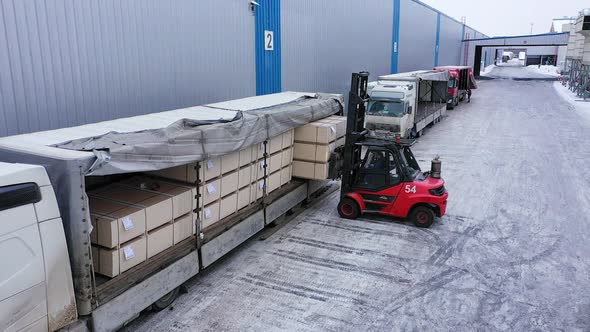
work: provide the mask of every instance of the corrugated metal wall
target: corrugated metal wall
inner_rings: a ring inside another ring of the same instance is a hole
[[[539,46],[535,47],[527,47],[526,50],[526,54],[529,55],[557,55],[558,51],[558,46]]]
[[[439,65],[456,65],[461,64],[458,62],[461,57],[462,33],[462,25],[451,19],[443,15],[441,18],[440,47],[439,56]]]
[[[61,127],[178,108],[202,103],[236,98],[255,94],[254,19],[245,1],[186,0],[160,1],[128,0],[73,1],[0,0],[0,59],[0,136]]]
[[[401,0],[401,18],[399,52],[399,72],[410,71],[420,69],[432,69],[434,65],[435,48],[436,40],[436,29],[437,13],[422,5],[411,0]]]
[[[256,94],[255,19],[247,0],[182,0],[166,1],[144,0],[44,0],[0,0],[0,136],[57,128],[178,108],[210,102],[239,98]],[[272,71],[284,90],[322,91],[347,94],[351,71],[368,70],[374,76],[390,73],[392,68],[394,0],[377,0],[369,1],[341,0],[337,3],[326,0],[264,0],[263,4],[272,1],[280,1],[280,20],[278,41]],[[437,11],[415,0],[400,0],[400,14],[398,72],[432,68],[435,62]],[[439,65],[455,64],[463,58],[458,43],[463,25],[441,14]],[[278,84],[262,84],[262,78],[268,76],[268,62],[258,65],[259,83],[273,91],[282,87]],[[473,39],[476,30],[466,27]]]
[[[390,66],[392,47],[393,0],[376,0],[369,2],[353,0],[340,0],[337,5],[332,1],[324,0],[281,0],[282,56],[282,90],[319,91],[345,94],[350,83],[350,76],[353,71],[367,70],[374,76],[390,73]]]

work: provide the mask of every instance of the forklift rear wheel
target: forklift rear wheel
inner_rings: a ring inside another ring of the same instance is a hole
[[[338,206],[338,211],[339,215],[343,218],[350,219],[357,219],[360,214],[360,210],[358,204],[353,200],[349,198],[345,198],[340,201],[340,202]]]
[[[410,220],[414,223],[415,226],[420,227],[427,228],[431,226],[435,220],[435,216],[434,212],[431,208],[423,206],[417,206],[412,212],[410,216]]]
[[[156,311],[160,311],[164,309],[174,302],[174,301],[178,296],[180,292],[180,287],[178,287],[173,290],[165,295],[161,298],[155,302],[154,302],[152,306],[152,310]]]

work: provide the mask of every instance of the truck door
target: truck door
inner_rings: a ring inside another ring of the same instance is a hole
[[[35,183],[20,183],[0,187],[0,327],[1,331],[9,330],[14,331],[25,329],[35,331],[47,331],[47,306],[45,276],[41,239],[34,204],[41,201],[41,192],[39,186]]]
[[[416,103],[410,103],[408,107],[408,114],[406,118],[405,116],[405,128],[410,131],[414,128],[416,112],[417,112],[417,107]],[[408,138],[412,136],[411,135],[407,134],[403,136]]]

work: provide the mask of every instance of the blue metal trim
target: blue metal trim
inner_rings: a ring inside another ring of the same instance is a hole
[[[547,33],[531,35],[527,35],[507,36],[492,37],[473,39],[468,39],[468,41],[486,40],[499,39],[523,38],[528,37],[534,37],[551,36],[569,34],[569,32],[563,32],[561,33]],[[463,39],[462,41],[467,41],[467,39]]]
[[[255,38],[256,94],[261,95],[280,92],[282,91],[281,74],[281,41],[280,18],[280,0],[258,0],[259,5],[255,7]],[[264,30],[273,31],[273,51],[269,51],[265,50]]]
[[[393,11],[393,19],[392,42],[391,65],[390,71],[393,75],[398,72],[399,51],[400,29],[400,11],[401,3],[400,5],[401,0],[393,0],[394,6]]]
[[[436,37],[435,48],[434,67],[437,67],[439,63],[439,59],[440,39],[440,33],[441,19],[441,15],[440,11],[437,15]]]

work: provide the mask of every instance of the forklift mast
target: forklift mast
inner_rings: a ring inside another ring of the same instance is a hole
[[[356,174],[360,168],[362,161],[362,145],[356,144],[364,139],[368,132],[364,126],[366,109],[366,103],[369,97],[367,93],[367,89],[369,74],[368,72],[352,73],[347,112],[347,122],[344,151],[341,190],[341,198],[345,197],[347,193],[352,192],[352,187],[356,178]]]

